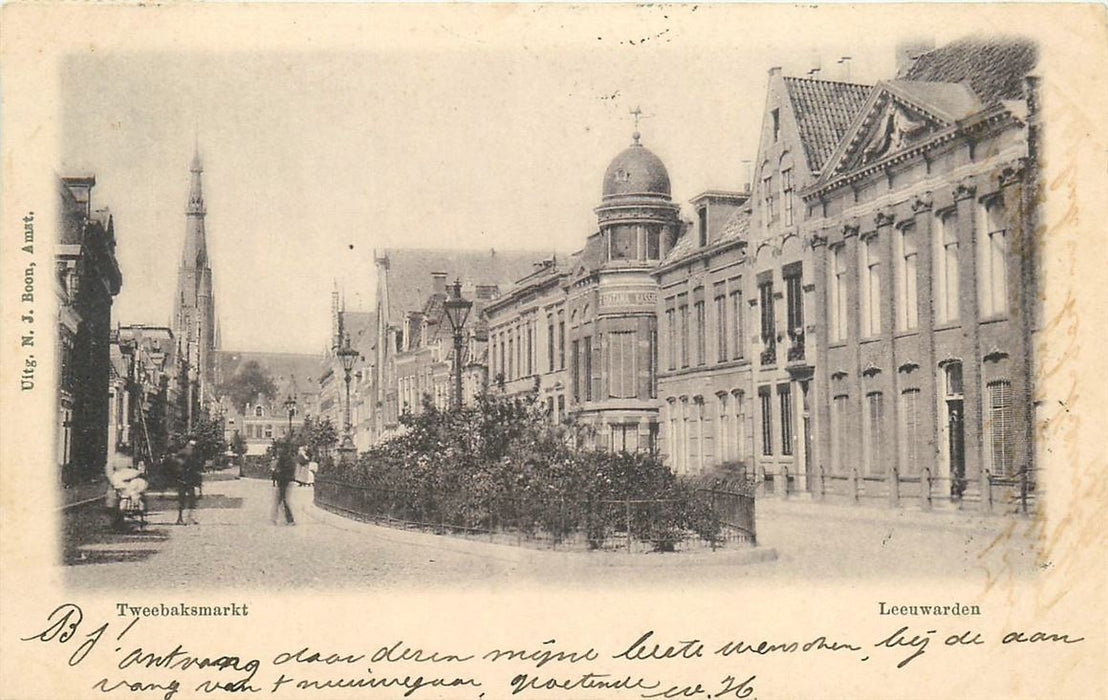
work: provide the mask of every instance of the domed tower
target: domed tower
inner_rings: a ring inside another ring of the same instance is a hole
[[[596,209],[599,227],[605,244],[604,262],[636,262],[649,264],[658,262],[672,246],[678,234],[679,208],[671,199],[671,189],[668,171],[659,157],[640,143],[640,135],[637,130],[633,135],[633,143],[614,158],[606,170],[603,181],[602,203]]]

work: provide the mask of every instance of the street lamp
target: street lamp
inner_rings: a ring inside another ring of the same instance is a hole
[[[291,439],[292,429],[292,419],[295,414],[297,403],[295,397],[290,393],[283,404],[288,416],[288,434]]]
[[[126,442],[131,446],[132,467],[137,466],[138,457],[134,442],[132,419],[135,400],[135,381],[137,342],[133,339],[120,339],[119,348],[126,364],[127,375],[124,381],[124,433],[126,437]]]
[[[343,367],[346,391],[345,426],[345,433],[342,443],[338,449],[342,452],[347,453],[354,452],[356,449],[353,443],[351,420],[351,403],[350,394],[351,372],[360,352],[350,347],[350,338],[347,334],[343,347],[338,350],[337,354]]]
[[[461,360],[463,335],[463,329],[472,306],[472,302],[463,298],[461,294],[461,282],[457,278],[451,289],[451,295],[444,303],[444,310],[453,330],[454,350],[453,364],[454,386],[452,405],[455,410],[459,409],[462,404]]]

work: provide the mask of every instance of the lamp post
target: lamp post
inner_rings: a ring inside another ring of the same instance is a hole
[[[127,375],[124,381],[124,409],[123,414],[125,441],[131,446],[132,467],[136,466],[138,459],[133,432],[132,420],[133,412],[134,397],[137,344],[133,339],[120,340],[119,346],[120,351],[125,359],[127,371]]]
[[[290,393],[283,404],[288,416],[288,434],[291,438],[292,430],[292,419],[295,414],[297,403],[295,397]]]
[[[472,302],[463,298],[461,294],[461,281],[457,279],[452,286],[450,296],[444,303],[444,310],[453,330],[454,352],[453,362],[454,388],[452,399],[452,407],[456,410],[462,406],[462,368],[461,364],[463,333],[464,326],[472,306]]]
[[[357,350],[351,348],[349,335],[346,335],[343,347],[337,353],[344,371],[346,398],[346,403],[344,416],[345,432],[339,451],[345,453],[350,453],[356,450],[353,442],[351,420],[351,401],[350,394],[351,372],[359,354]]]

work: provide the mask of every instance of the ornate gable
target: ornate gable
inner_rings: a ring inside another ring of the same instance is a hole
[[[855,170],[869,166],[908,150],[955,126],[958,120],[980,109],[981,103],[966,85],[945,83],[921,83],[909,81],[886,81],[878,84],[828,160],[821,175],[820,182],[825,182]]]
[[[840,165],[839,171],[849,170],[875,162],[924,140],[936,131],[941,126],[898,98],[888,96],[878,114],[873,120],[866,138],[860,141],[848,160],[842,161],[847,166]]]

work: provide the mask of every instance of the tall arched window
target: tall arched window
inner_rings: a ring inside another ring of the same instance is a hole
[[[977,252],[978,270],[978,284],[980,313],[982,317],[1002,315],[1007,312],[1007,272],[1006,268],[1008,248],[1006,215],[1003,200],[999,195],[987,199],[981,206]]]
[[[959,269],[958,218],[954,210],[937,213],[934,230],[934,279],[935,321],[939,323],[955,321],[959,316],[959,292],[960,288]]]

